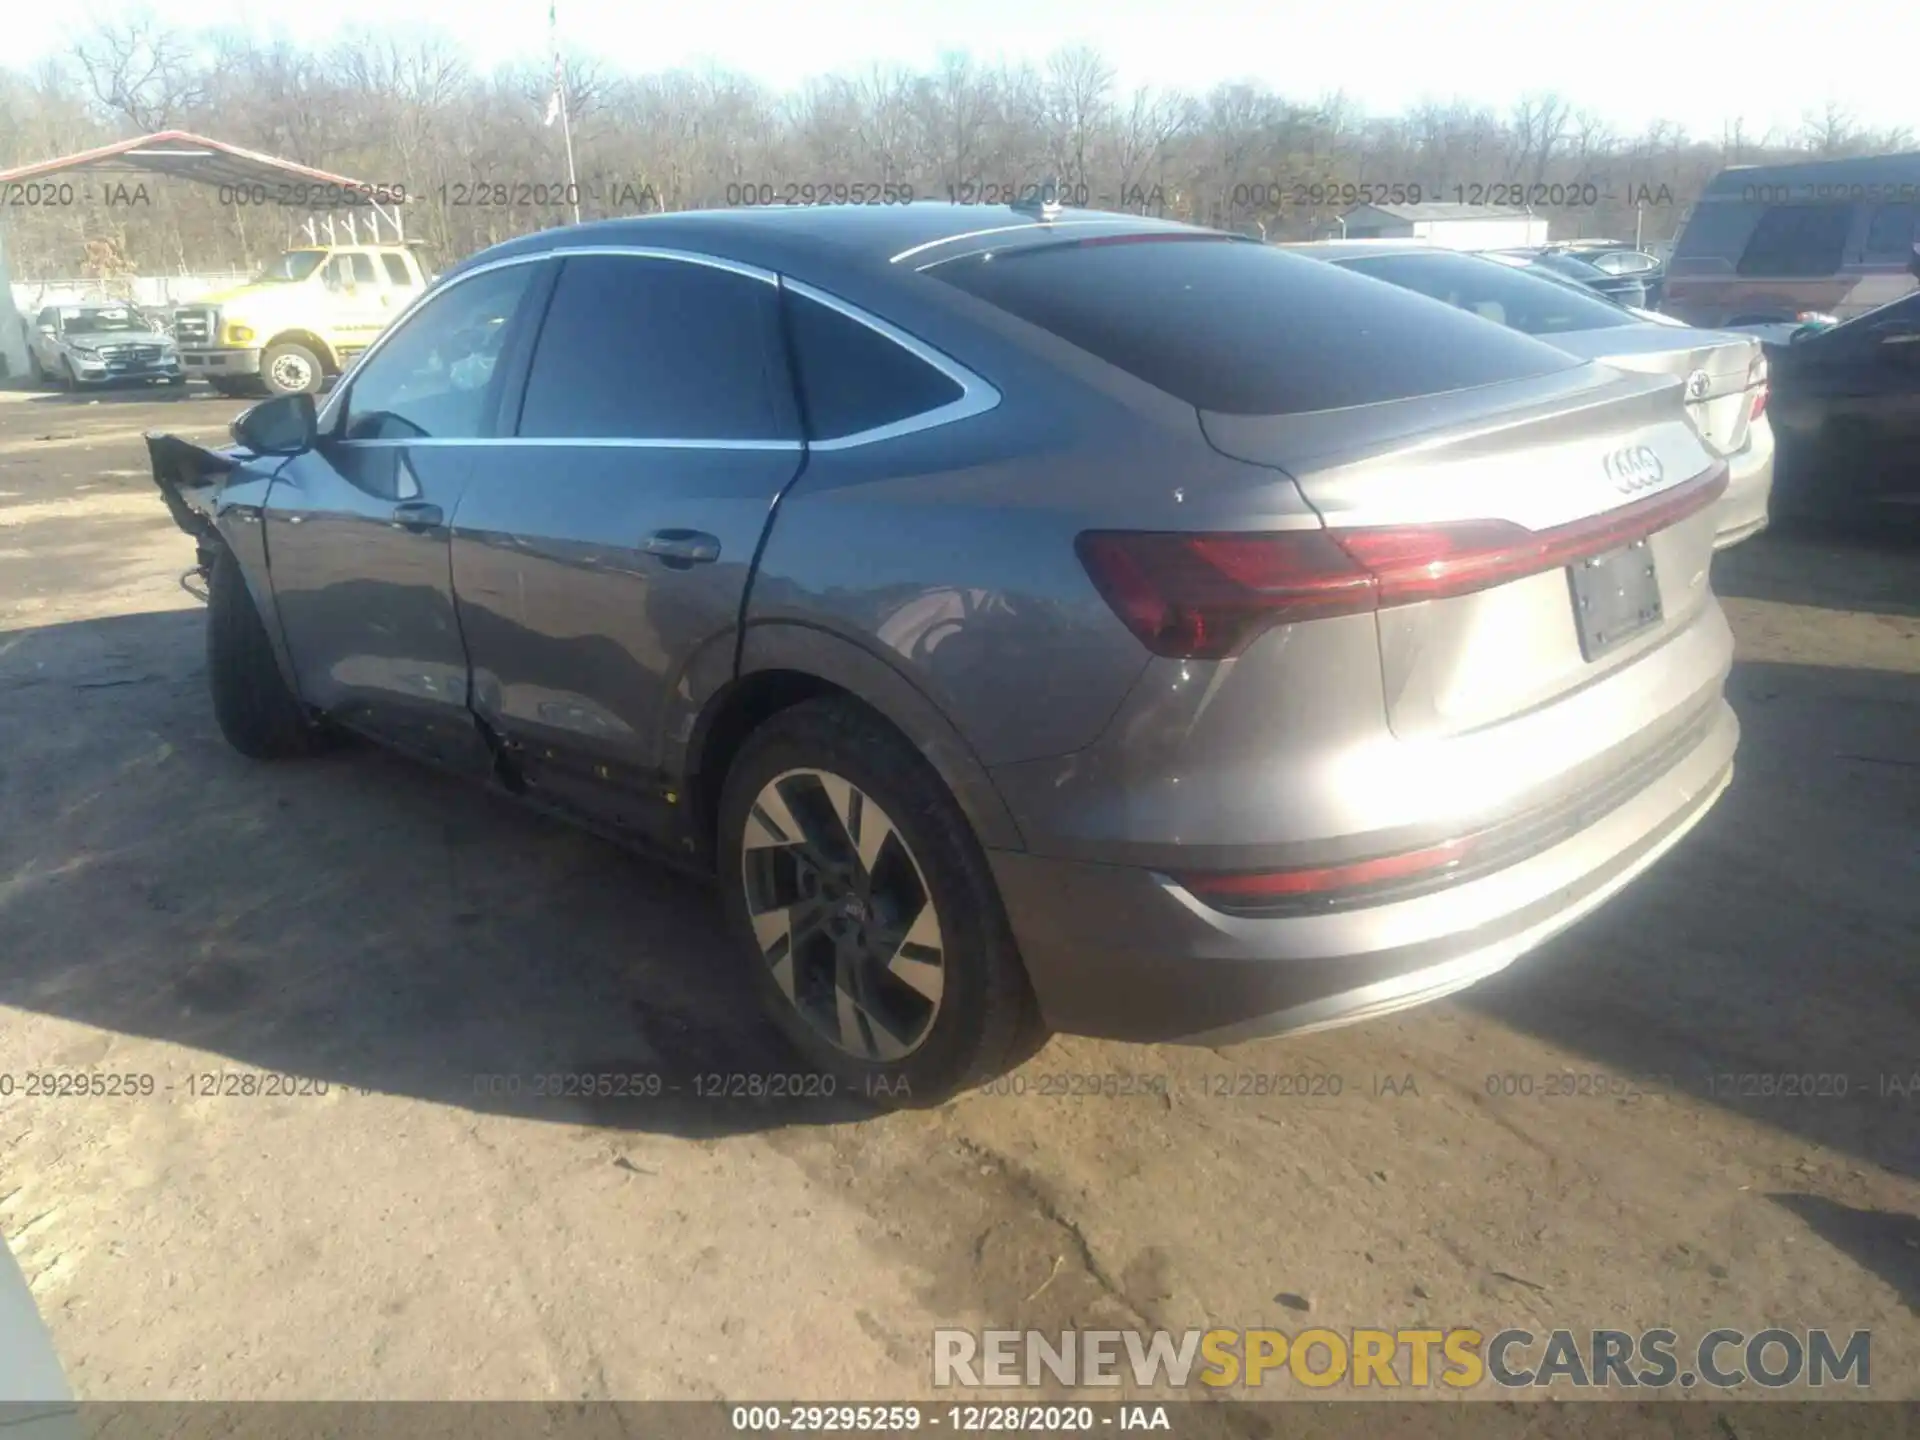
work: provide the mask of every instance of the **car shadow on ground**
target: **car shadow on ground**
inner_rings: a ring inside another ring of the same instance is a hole
[[[1642,1077],[1912,1176],[1920,1167],[1920,842],[1920,635],[1905,619],[1920,611],[1920,555],[1767,534],[1715,558],[1712,585],[1721,596],[1843,612],[1872,632],[1864,652],[1736,662],[1727,691],[1743,729],[1730,790],[1691,836],[1600,912],[1462,998],[1465,1006],[1596,1061],[1604,1074]]]
[[[1851,1207],[1820,1196],[1805,1194],[1769,1194],[1767,1198],[1800,1218],[1813,1232],[1890,1286],[1913,1315],[1920,1316],[1920,1216]]]
[[[362,746],[288,765],[251,764],[224,746],[205,702],[202,613],[196,607],[0,633],[0,770],[0,1003],[124,1034],[162,1038],[199,1054],[159,1083],[240,1067],[490,1112],[698,1137],[850,1121],[873,1113],[868,1096],[824,1095],[765,1021],[725,948],[709,890],[477,787]],[[1913,1069],[1920,1013],[1912,942],[1919,910],[1913,842],[1920,805],[1920,675],[1766,663],[1738,667],[1732,689],[1746,729],[1734,788],[1693,837],[1603,912],[1465,998],[1465,1004],[1620,1074],[1665,1076],[1701,1098],[1905,1173],[1920,1174],[1920,1101],[1892,1103],[1867,1094],[1870,1077]],[[1848,1075],[1848,1094],[1748,1095],[1740,1075]],[[61,1069],[60,1053],[40,1052],[33,1066]]]
[[[1887,529],[1866,536],[1832,523],[1801,522],[1768,531],[1714,557],[1711,582],[1717,595],[1858,612],[1913,617],[1920,616],[1920,536],[1906,537]],[[1884,582],[1887,577],[1904,577],[1905,583],[1889,589]]]
[[[245,1068],[539,1119],[702,1136],[865,1118],[875,1107],[809,1074],[766,1021],[724,950],[711,890],[476,786],[358,744],[307,763],[250,764],[224,747],[204,698],[203,615],[197,608],[0,633],[0,731],[25,739],[0,761],[0,1003],[204,1051],[196,1070]]]

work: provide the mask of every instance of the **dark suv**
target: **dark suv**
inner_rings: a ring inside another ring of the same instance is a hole
[[[1713,180],[1685,222],[1668,265],[1664,311],[1692,324],[1707,327],[1793,321],[1810,312],[1848,320],[1888,304],[1915,288],[1914,247],[1920,236],[1920,154],[1728,170]]]

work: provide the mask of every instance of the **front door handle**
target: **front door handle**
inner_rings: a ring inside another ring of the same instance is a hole
[[[686,569],[695,564],[712,563],[719,558],[721,546],[718,538],[705,532],[682,529],[664,529],[655,532],[644,541],[641,547],[644,553],[654,556],[671,568]]]
[[[415,501],[397,504],[392,513],[392,524],[415,533],[442,526],[444,517],[442,508],[436,504]]]

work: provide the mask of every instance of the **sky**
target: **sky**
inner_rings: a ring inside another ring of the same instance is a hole
[[[815,75],[892,62],[924,69],[945,49],[962,48],[983,59],[1038,60],[1063,44],[1092,44],[1108,58],[1124,88],[1145,84],[1203,91],[1222,81],[1254,80],[1303,102],[1341,91],[1368,114],[1395,114],[1423,98],[1459,98],[1505,110],[1526,93],[1553,90],[1629,133],[1660,117],[1683,124],[1697,138],[1717,138],[1729,121],[1744,120],[1748,137],[1797,129],[1806,113],[1839,103],[1864,127],[1920,126],[1920,14],[1909,0],[1851,0],[1839,30],[1819,7],[1681,3],[1601,4],[1591,0],[1352,0],[1281,4],[1234,0],[699,0],[692,4],[617,0],[556,0],[562,45],[600,56],[618,68],[644,71],[714,63],[785,89]],[[547,0],[319,0],[267,7],[254,0],[147,0],[142,7],[165,25],[232,26],[319,45],[347,30],[415,24],[457,36],[479,65],[548,55]],[[0,63],[20,66],[63,49],[76,33],[72,6],[20,4],[0,27]],[[86,6],[88,18],[114,13],[113,0]]]

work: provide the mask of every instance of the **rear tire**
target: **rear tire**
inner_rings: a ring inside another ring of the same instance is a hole
[[[324,385],[325,373],[321,358],[305,345],[283,340],[268,346],[261,356],[260,377],[267,390],[274,395],[318,393]]]
[[[932,767],[903,737],[858,704],[841,698],[808,701],[776,714],[749,737],[727,774],[720,801],[717,851],[727,928],[763,1007],[798,1053],[836,1083],[836,1092],[903,1109],[932,1106],[1021,1062],[1045,1039],[1029,983],[987,861],[964,814]],[[855,853],[865,835],[870,865]]]
[[[320,736],[281,674],[267,632],[234,554],[221,546],[209,578],[207,669],[215,718],[225,739],[237,752],[254,759],[278,759],[310,755],[320,748]]]

